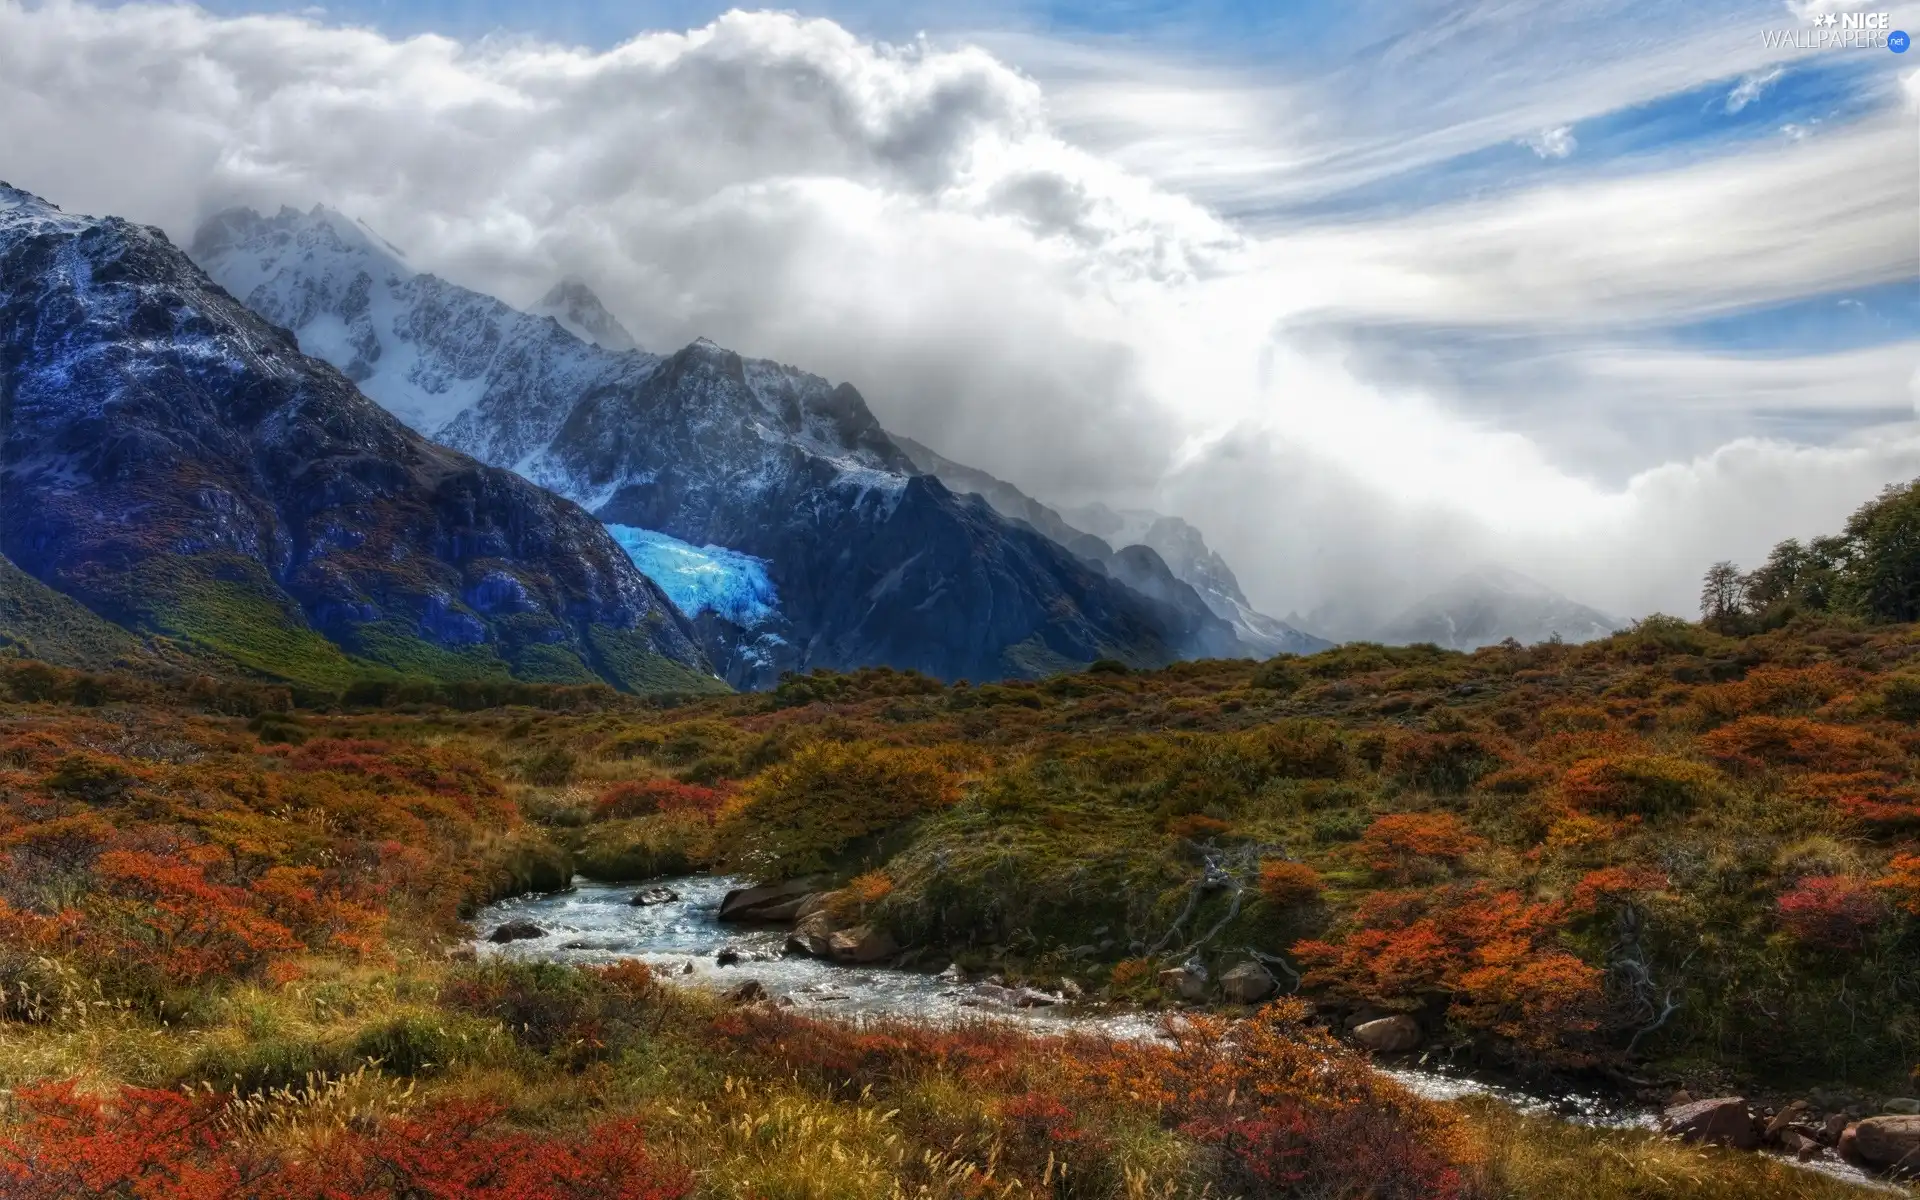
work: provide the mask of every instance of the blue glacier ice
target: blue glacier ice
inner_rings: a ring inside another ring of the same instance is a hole
[[[606,528],[640,571],[652,579],[690,620],[708,611],[738,626],[752,627],[776,615],[779,599],[762,559],[717,545],[698,547],[657,531],[610,523]]]

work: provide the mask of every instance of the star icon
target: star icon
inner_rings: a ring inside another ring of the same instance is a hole
[[[1824,14],[1823,23],[1827,26],[1834,26],[1837,22],[1837,18],[1835,14],[1831,13]]]

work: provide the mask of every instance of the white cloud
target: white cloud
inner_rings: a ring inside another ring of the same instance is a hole
[[[1578,146],[1570,125],[1561,125],[1552,128],[1541,130],[1521,140],[1522,144],[1526,146],[1542,159],[1564,159],[1570,156]]]
[[[567,273],[584,276],[644,344],[664,350],[701,336],[857,383],[889,425],[1051,498],[1157,502],[1200,523],[1268,607],[1400,596],[1493,557],[1625,614],[1687,595],[1703,563],[1831,523],[1886,479],[1920,468],[1910,430],[1826,449],[1742,438],[1671,462],[1649,436],[1625,486],[1603,486],[1561,462],[1537,433],[1468,412],[1441,388],[1378,384],[1363,363],[1307,351],[1297,334],[1312,319],[1544,330],[1571,337],[1911,272],[1914,147],[1896,121],[1690,167],[1456,205],[1385,223],[1237,229],[1195,198],[1308,192],[1381,172],[1389,150],[1379,96],[1355,98],[1357,134],[1315,101],[1328,80],[1257,81],[1137,62],[1144,90],[1118,84],[1128,61],[1109,54],[1046,62],[1056,89],[979,47],[865,42],[830,22],[737,12],[692,32],[646,34],[601,53],[518,40],[395,39],[289,17],[216,18],[196,8],[0,3],[0,176],[79,211],[113,212],[164,226],[182,241],[217,206],[327,203],[364,219],[425,269],[524,302]],[[1556,94],[1536,51],[1515,69],[1511,105],[1457,100],[1417,42],[1394,47],[1436,97],[1402,146],[1400,163],[1553,130],[1571,153],[1570,122],[1709,70],[1662,43],[1638,55],[1610,42]],[[1742,366],[1606,344],[1577,363],[1586,398],[1617,385],[1645,409],[1673,396],[1711,411],[1786,409],[1826,387],[1829,407],[1874,409],[1896,368],[1885,361],[1799,364],[1773,389]],[[1712,66],[1764,67],[1744,43]],[[1465,26],[1440,31],[1451,47],[1474,46]],[[1277,119],[1285,134],[1263,143],[1250,132]]]
[[[1748,105],[1762,96],[1771,85],[1779,80],[1784,73],[1784,68],[1777,65],[1765,71],[1752,73],[1743,77],[1726,98],[1724,109],[1728,114],[1737,114]]]

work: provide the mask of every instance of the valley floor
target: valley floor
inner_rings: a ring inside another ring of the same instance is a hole
[[[641,702],[600,689],[546,689],[502,709],[435,687],[359,691],[360,705],[292,709],[285,691],[246,683],[161,684],[0,661],[0,1087],[0,1196],[575,1197],[1823,1197],[1859,1189],[1777,1158],[1523,1115],[1492,1101],[1430,1102],[1374,1070],[1344,1034],[1361,1019],[1401,1016],[1428,1053],[1504,1071],[1619,1080],[1647,1090],[1805,1098],[1850,1122],[1894,1103],[1916,1058],[1916,854],[1914,629],[1811,625],[1735,640],[1674,621],[1585,646],[1453,653],[1352,646],[1303,659],[1187,665],[1145,675],[1110,666],[1037,684],[957,686],[884,671],[790,679],[773,694]],[[842,1022],[688,987],[635,961],[587,966],[472,956],[467,918],[490,901],[588,878],[636,880],[703,870],[812,881],[825,931],[897,949],[922,970],[947,964],[1179,1018],[1161,1042],[1043,1035],[1029,1029]],[[1280,995],[1261,1006],[1226,1006],[1215,981],[1248,960],[1269,965]],[[1198,1005],[1179,1000],[1184,963],[1207,980]]]

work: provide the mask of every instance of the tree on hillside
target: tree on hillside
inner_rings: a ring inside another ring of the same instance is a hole
[[[1745,579],[1734,562],[1722,560],[1710,567],[1704,576],[1700,598],[1700,610],[1703,623],[1719,628],[1725,628],[1739,619],[1744,611]]]
[[[1855,512],[1845,525],[1845,536],[1854,548],[1847,579],[1850,604],[1861,615],[1877,621],[1906,622],[1920,619],[1920,479],[1907,484],[1887,486],[1878,497]]]
[[[1836,612],[1874,622],[1907,622],[1920,620],[1920,480],[1890,487],[1852,513],[1840,535],[1817,537],[1806,543],[1790,538],[1776,544],[1763,566],[1742,575],[1731,561],[1715,563],[1704,575],[1701,596],[1701,622],[1728,632],[1779,625],[1801,612]]]

